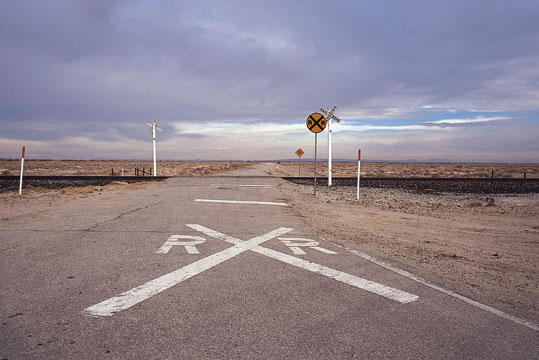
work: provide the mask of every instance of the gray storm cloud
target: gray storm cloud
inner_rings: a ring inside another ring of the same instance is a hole
[[[473,109],[516,111],[535,111],[539,98],[539,4],[535,1],[498,2],[486,1],[338,2],[316,1],[295,2],[279,1],[246,2],[232,1],[185,2],[97,1],[24,1],[0,0],[0,118],[4,139],[42,141],[55,141],[80,136],[95,141],[145,141],[145,132],[140,129],[145,122],[160,116],[164,124],[220,122],[300,122],[309,111],[337,103],[343,111],[383,117],[388,114],[406,116],[427,104],[449,109]],[[162,135],[164,140],[173,140],[175,133],[172,126]]]

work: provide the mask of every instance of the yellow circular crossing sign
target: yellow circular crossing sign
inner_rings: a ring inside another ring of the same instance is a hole
[[[314,133],[318,133],[322,132],[325,128],[327,124],[326,118],[321,114],[319,113],[312,113],[307,119],[306,123],[307,127],[310,131]]]

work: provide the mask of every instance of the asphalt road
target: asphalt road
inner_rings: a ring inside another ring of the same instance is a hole
[[[367,359],[538,359],[539,333],[532,320],[526,325],[431,287],[315,236],[277,188],[282,179],[253,176],[266,174],[264,165],[239,172],[242,177],[173,178],[146,189],[121,193],[107,201],[94,202],[74,201],[30,218],[2,220],[0,231],[1,250],[0,261],[0,359]],[[248,201],[252,203],[229,203],[221,201]]]

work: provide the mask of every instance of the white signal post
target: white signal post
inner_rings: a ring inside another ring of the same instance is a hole
[[[154,167],[153,172],[154,176],[157,176],[156,157],[156,136],[155,131],[156,129],[160,131],[162,131],[162,129],[157,126],[159,122],[159,118],[158,117],[154,123],[147,122],[147,125],[151,127],[150,134],[152,135],[153,139],[153,159]]]
[[[23,174],[24,165],[25,151],[25,146],[23,146],[22,151],[21,168],[20,178],[19,195],[23,194],[22,193]]]
[[[316,170],[317,166],[317,133],[315,133],[315,151],[314,168],[314,172],[313,176],[314,182],[314,196],[316,196],[316,188],[317,182],[316,184],[317,176]]]
[[[334,105],[332,109],[329,112],[322,108],[320,108],[320,112],[324,114],[327,120],[328,134],[328,186],[332,186],[332,145],[331,136],[332,132],[331,125],[331,121],[332,119],[340,123],[341,119],[333,115],[338,105]]]
[[[358,149],[358,164],[357,181],[357,200],[359,200],[359,196],[360,180],[360,165],[361,153],[361,149]]]

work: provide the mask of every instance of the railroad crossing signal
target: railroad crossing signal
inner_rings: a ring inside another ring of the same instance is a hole
[[[341,119],[333,115],[338,105],[334,105],[332,109],[329,111],[324,110],[326,109],[320,108],[320,112],[321,112],[326,115],[328,123],[328,186],[332,186],[332,145],[331,136],[332,132],[331,125],[331,121],[332,119],[340,123]]]
[[[321,114],[319,113],[312,113],[307,119],[306,124],[308,129],[312,132],[316,134],[322,132],[325,128],[327,124],[326,118]]]
[[[315,148],[314,155],[315,153],[314,164],[314,194],[316,197],[316,174],[317,152],[317,135],[324,130],[327,124],[326,118],[322,114],[318,113],[311,113],[307,119],[306,123],[309,130],[315,134]]]
[[[326,109],[320,108],[320,112],[321,112],[326,115],[327,119],[330,120],[334,120],[340,123],[341,119],[333,115],[338,106],[334,105],[332,109],[329,111],[324,110]]]

